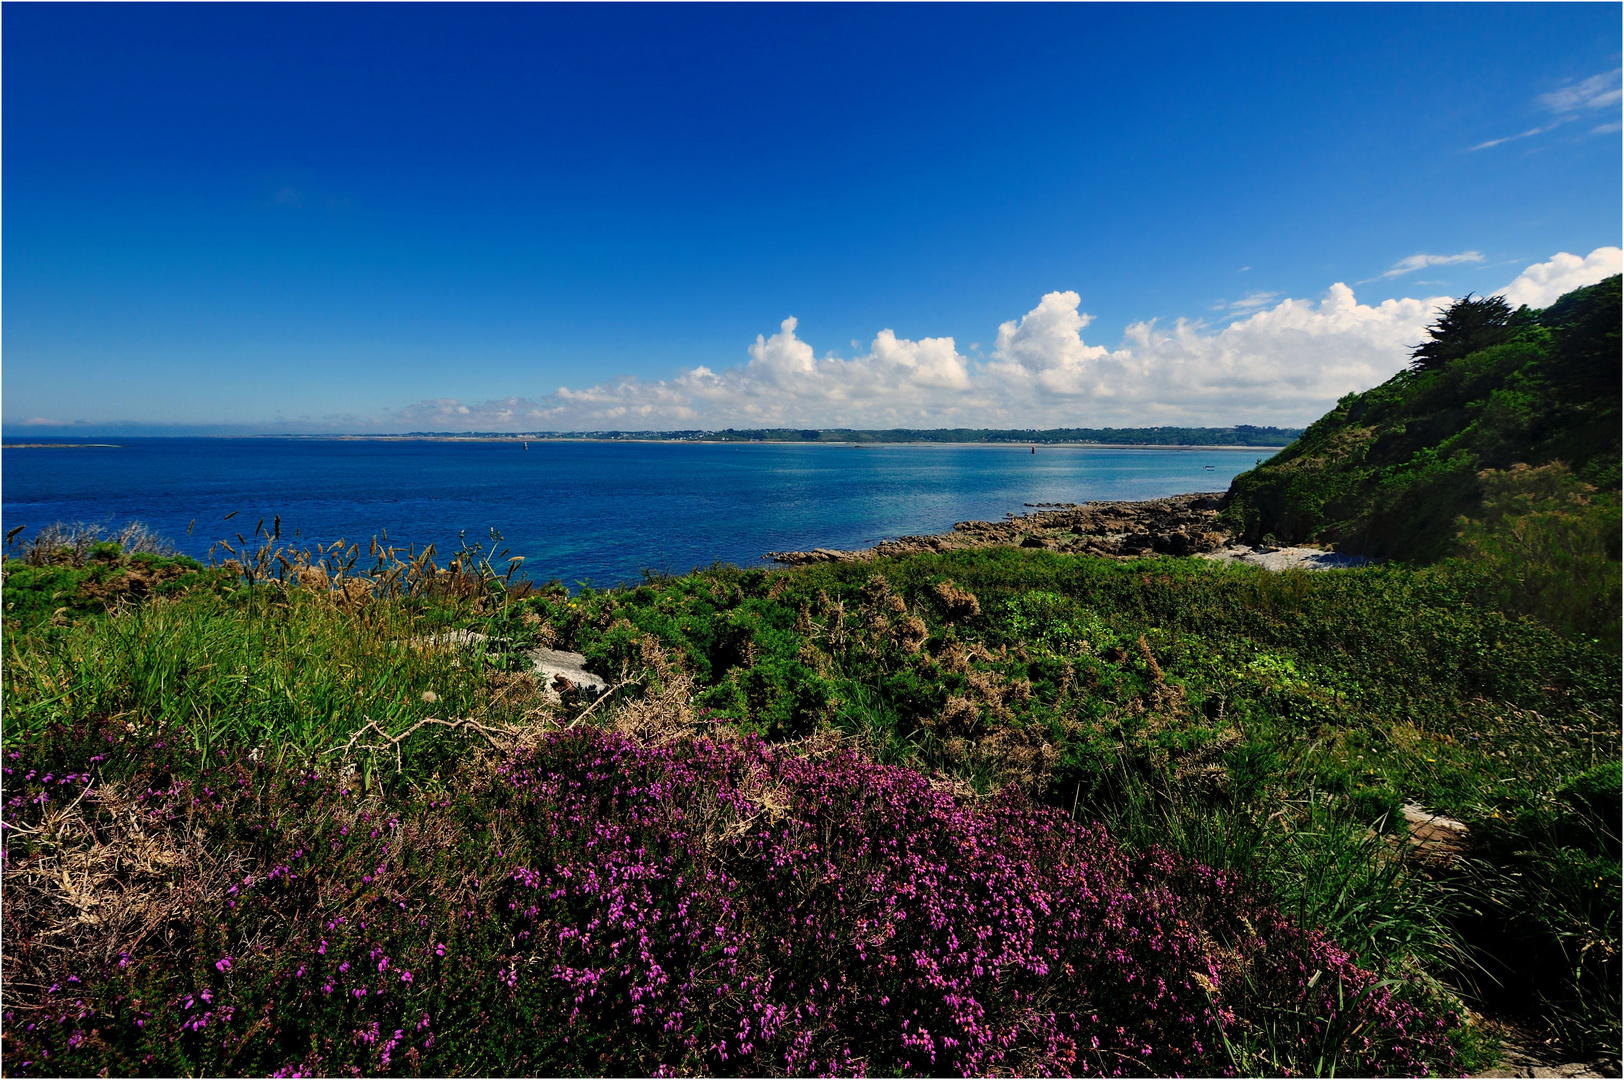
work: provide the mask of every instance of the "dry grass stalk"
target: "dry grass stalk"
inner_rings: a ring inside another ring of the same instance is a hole
[[[941,601],[946,615],[950,620],[954,620],[977,616],[981,611],[978,598],[972,593],[959,587],[950,580],[945,580],[934,586],[934,592]]]
[[[393,736],[387,734],[375,721],[368,718],[365,725],[352,734],[348,741],[342,746],[329,749],[324,754],[341,753],[343,762],[350,762],[354,751],[359,750],[370,753],[394,753],[397,774],[401,771],[400,747],[404,740],[424,727],[439,727],[455,731],[465,731],[480,735],[497,751],[511,750],[518,743],[524,729],[509,725],[489,726],[470,718],[450,720],[430,717],[418,721],[405,730]],[[377,736],[379,741],[370,744],[359,741],[370,733]]]
[[[240,852],[208,849],[199,829],[188,817],[157,823],[148,820],[116,783],[91,786],[69,805],[48,810],[38,825],[14,827],[3,877],[8,941],[18,944],[7,952],[6,989],[49,986],[91,966],[110,966],[137,954],[167,953],[179,963],[191,951],[193,914],[223,900],[248,869]],[[8,1008],[21,1004],[13,993],[6,993]]]
[[[695,685],[693,678],[680,663],[668,656],[658,640],[646,634],[640,640],[641,657],[645,668],[645,684],[650,690],[642,698],[624,703],[613,717],[612,728],[627,737],[652,745],[662,745],[699,733],[730,736],[734,733],[730,726],[718,725],[696,717],[692,707]]]
[[[511,672],[492,670],[486,676],[480,691],[481,704],[486,708],[496,708],[504,706],[525,706],[532,702],[542,693],[542,688],[530,672]]]

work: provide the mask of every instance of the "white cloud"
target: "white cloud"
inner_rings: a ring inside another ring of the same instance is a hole
[[[848,360],[830,356],[818,359],[812,346],[796,336],[797,320],[791,316],[772,336],[758,335],[743,366],[716,371],[701,365],[669,379],[652,382],[626,377],[583,389],[561,387],[541,402],[516,398],[467,406],[452,400],[423,401],[402,412],[400,421],[422,430],[625,430],[742,426],[916,426],[986,405],[972,385],[967,358],[958,353],[951,337],[908,340],[887,329],[876,335],[867,353]]]
[[[1552,112],[1562,114],[1587,109],[1618,107],[1624,95],[1621,86],[1621,78],[1624,74],[1624,69],[1615,69],[1609,72],[1592,76],[1579,82],[1539,96],[1539,103]]]
[[[1397,277],[1432,266],[1479,262],[1483,262],[1484,256],[1479,252],[1474,250],[1451,255],[1415,254],[1400,260],[1391,268],[1372,280]]]
[[[1089,346],[1082,341],[1082,331],[1092,320],[1092,316],[1079,311],[1080,297],[1075,291],[1047,293],[1036,307],[1018,321],[1007,321],[1000,325],[988,371],[1010,384],[1028,384],[1040,390],[1067,395],[1090,394],[1101,397],[1113,396],[1111,375],[1119,363],[1103,346]]]
[[[1624,250],[1618,247],[1599,247],[1583,258],[1562,251],[1547,261],[1531,265],[1500,292],[1513,307],[1525,304],[1531,307],[1544,307],[1568,291],[1591,284],[1618,273],[1624,268]]]
[[[1435,308],[1448,298],[1390,300],[1375,306],[1359,304],[1350,288],[1338,282],[1318,303],[1288,299],[1217,330],[1182,319],[1165,328],[1153,320],[1129,325],[1117,350],[1083,344],[1079,331],[1063,339],[1052,330],[1065,322],[1056,309],[1076,303],[1076,293],[1051,294],[1019,324],[1005,323],[999,341],[1027,342],[1026,349],[1008,349],[982,375],[1000,385],[1007,410],[1070,426],[1182,424],[1303,423],[1320,415],[1342,394],[1374,385],[1402,368]],[[1034,322],[1038,333],[1025,333]]]
[[[1249,312],[1273,303],[1281,294],[1276,291],[1254,291],[1238,300],[1221,305],[1221,309],[1238,312]]]
[[[1538,104],[1557,118],[1551,123],[1535,127],[1517,134],[1489,140],[1470,147],[1471,151],[1481,150],[1544,133],[1577,118],[1584,110],[1617,109],[1624,95],[1620,84],[1624,69],[1615,69],[1541,95],[1537,99]],[[1617,123],[1605,123],[1591,129],[1590,134],[1601,134],[1619,130]]]
[[[624,377],[582,389],[563,387],[537,400],[516,397],[469,405],[450,399],[420,402],[396,416],[401,427],[420,430],[627,430],[742,427],[862,427],[1306,424],[1324,413],[1340,396],[1375,385],[1403,368],[1448,296],[1390,299],[1377,304],[1360,303],[1349,285],[1336,282],[1318,301],[1254,295],[1236,303],[1238,316],[1222,327],[1181,319],[1166,323],[1155,319],[1129,324],[1115,348],[1085,339],[1092,321],[1076,291],[1049,292],[1024,316],[1001,323],[987,359],[961,355],[952,337],[902,338],[887,328],[858,356],[818,358],[812,344],[799,338],[794,317],[746,347],[744,364],[716,369],[700,366],[656,382]],[[1529,267],[1503,290],[1510,302],[1544,306],[1562,293],[1619,272],[1621,250],[1608,246],[1582,258],[1564,253]],[[1479,261],[1481,254],[1469,252],[1450,256],[1415,255],[1398,266]]]
[[[471,407],[451,398],[422,400],[398,412],[395,419],[413,430],[515,430],[525,427],[525,421],[539,419],[543,414],[535,402],[518,398],[502,399]]]
[[[1470,148],[1470,150],[1475,151],[1489,148],[1520,139],[1526,138],[1543,133],[1551,129],[1554,125],[1543,127],[1538,127],[1513,135],[1485,141]]]

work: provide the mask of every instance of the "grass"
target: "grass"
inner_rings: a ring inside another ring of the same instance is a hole
[[[1379,977],[1401,980],[1425,1000],[1446,985],[1481,1007],[1537,1017],[1572,1053],[1619,1051],[1619,664],[1608,646],[1485,606],[1484,576],[1470,565],[1286,574],[1165,557],[1119,562],[1017,549],[987,549],[765,572],[722,567],[605,592],[508,587],[477,551],[442,569],[425,556],[378,554],[369,573],[356,570],[357,548],[278,563],[269,539],[224,570],[119,551],[67,562],[5,562],[4,748],[37,760],[68,754],[63,732],[108,729],[133,745],[165,742],[166,775],[189,778],[244,755],[297,770],[351,762],[364,793],[433,802],[485,746],[476,731],[428,727],[388,744],[427,718],[469,717],[491,730],[516,730],[543,714],[515,659],[532,644],[580,649],[605,676],[628,672],[627,706],[681,683],[704,722],[785,744],[839,733],[874,761],[913,769],[973,803],[996,789],[1019,792],[1080,822],[1100,822],[1129,853],[1157,849],[1241,876],[1300,927],[1320,931]],[[1403,857],[1396,813],[1406,799],[1465,820],[1479,842],[1467,859],[1437,865]],[[1466,1064],[1492,1057],[1492,1041],[1467,1028],[1455,1035]],[[471,651],[435,643],[453,627],[488,635]],[[164,588],[108,590],[105,583],[135,570]],[[111,781],[122,766],[112,758],[96,766]],[[615,724],[615,702],[592,721]]]

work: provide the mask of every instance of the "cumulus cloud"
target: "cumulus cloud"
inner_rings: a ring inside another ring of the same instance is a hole
[[[1596,249],[1583,258],[1566,252],[1559,253],[1547,261],[1530,265],[1501,292],[1513,307],[1525,304],[1536,308],[1546,306],[1568,291],[1595,283],[1624,270],[1624,249],[1609,246]]]
[[[664,380],[615,379],[582,389],[563,387],[536,399],[514,397],[470,405],[451,399],[423,401],[398,414],[398,423],[416,430],[629,430],[746,427],[864,427],[1304,424],[1324,413],[1340,396],[1375,385],[1403,368],[1448,295],[1360,303],[1352,287],[1336,282],[1318,300],[1247,298],[1227,325],[1153,319],[1129,324],[1114,348],[1087,338],[1092,322],[1077,291],[1051,291],[1023,316],[1000,324],[990,354],[982,360],[960,354],[952,337],[903,338],[886,328],[851,359],[818,355],[791,317],[747,346],[742,364],[716,369],[701,365]],[[1563,293],[1620,271],[1621,249],[1606,246],[1583,258],[1565,253],[1529,267],[1502,291],[1511,303],[1544,306]],[[1398,266],[1479,261],[1478,252],[1447,256],[1413,256]]]
[[[1008,390],[1028,390],[1074,397],[1089,396],[1105,399],[1114,396],[1124,362],[1131,362],[1131,356],[1116,356],[1102,346],[1089,346],[1082,340],[1082,332],[1093,317],[1078,310],[1082,298],[1073,290],[1046,294],[1037,306],[1019,320],[1001,323],[996,338],[992,361],[984,370]]]
[[[1375,384],[1402,368],[1435,309],[1448,298],[1389,300],[1375,306],[1360,304],[1349,286],[1337,282],[1319,302],[1288,299],[1215,330],[1183,318],[1163,327],[1158,319],[1130,324],[1116,350],[1083,344],[1078,320],[1073,333],[1061,333],[1067,308],[1075,315],[1076,293],[1053,293],[1021,321],[1000,328],[1000,351],[981,374],[1000,388],[1001,396],[1016,413],[1043,415],[1045,422],[1081,426],[1112,424],[1166,424],[1301,423],[1316,417],[1343,394]]]

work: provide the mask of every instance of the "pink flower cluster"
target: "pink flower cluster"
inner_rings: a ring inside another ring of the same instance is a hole
[[[1130,856],[1103,833],[1014,795],[964,800],[933,789],[924,776],[841,753],[812,759],[761,742],[696,739],[655,747],[593,730],[557,733],[443,798],[362,799],[339,778],[280,771],[265,762],[226,764],[194,780],[156,773],[136,804],[153,829],[177,820],[238,845],[249,871],[191,926],[196,956],[179,967],[137,950],[7,1009],[4,1056],[7,1072],[272,1072],[580,1073],[1214,1075],[1313,1071],[1423,1075],[1452,1067],[1451,1014],[1430,1014],[1319,936],[1300,930],[1231,877],[1158,851]],[[19,782],[2,815],[8,827],[40,812],[32,800],[50,779]],[[210,776],[223,792],[214,804],[191,801]],[[7,948],[19,940],[7,910]]]
[[[612,735],[569,735],[506,767],[506,779],[525,804],[534,862],[509,871],[498,902],[529,957],[508,970],[570,987],[570,1024],[599,1030],[630,1025],[669,1068],[807,1074],[878,1070],[941,1075],[1005,1071],[1108,1075],[1277,1069],[1328,1055],[1356,1071],[1422,1074],[1453,1059],[1442,1020],[1428,1020],[1342,952],[1249,897],[1235,879],[1157,851],[1135,860],[1114,847],[1102,831],[1012,797],[963,802],[933,789],[922,775],[841,755],[813,761],[760,743],[693,742],[654,750]],[[1271,1060],[1246,1051],[1272,1041]]]

